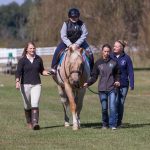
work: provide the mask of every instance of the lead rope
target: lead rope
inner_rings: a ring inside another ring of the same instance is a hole
[[[98,95],[99,93],[92,90],[88,87],[87,87],[89,91],[93,93]]]

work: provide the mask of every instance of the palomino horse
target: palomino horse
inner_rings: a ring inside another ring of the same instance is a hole
[[[58,85],[58,89],[61,100],[64,110],[64,115],[65,127],[70,126],[69,121],[68,111],[68,107],[70,106],[70,110],[72,114],[73,127],[71,128],[74,130],[78,130],[80,127],[80,114],[82,107],[83,103],[83,99],[85,94],[86,89],[82,87],[84,86],[83,85],[87,80],[90,74],[90,69],[88,66],[88,65],[87,61],[84,61],[82,54],[83,53],[83,49],[80,48],[76,50],[74,50],[70,48],[69,47],[66,51],[66,53],[64,54],[60,64],[58,65],[57,70],[57,76],[53,76],[54,79]]]

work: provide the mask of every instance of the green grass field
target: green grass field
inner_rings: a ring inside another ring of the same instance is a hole
[[[33,131],[26,128],[25,119],[23,109],[23,103],[21,97],[20,92],[15,89],[14,76],[4,75],[0,74],[0,150],[149,150],[150,148],[150,81],[150,72],[144,72],[140,71],[135,73],[135,90],[131,92],[130,90],[126,100],[125,107],[124,124],[123,128],[120,128],[115,131],[109,130],[101,130],[101,111],[98,96],[87,91],[86,95],[84,99],[84,104],[83,109],[81,115],[81,124],[82,128],[77,131],[72,131],[72,127],[64,128],[63,111],[59,98],[56,85],[50,77],[42,77],[42,81],[43,85],[42,94],[40,104],[40,122],[41,130],[37,131]],[[96,91],[98,85],[94,84],[91,88]]]

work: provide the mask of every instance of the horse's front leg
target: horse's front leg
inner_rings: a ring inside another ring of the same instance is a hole
[[[69,119],[68,111],[69,107],[69,104],[68,99],[66,102],[62,102],[62,104],[64,111],[64,121],[65,121],[64,125],[65,127],[69,127],[70,126]]]
[[[76,110],[77,114],[77,119],[79,127],[80,129],[80,122],[81,124],[80,119],[80,114],[82,109],[84,96],[86,91],[86,89],[84,88],[80,89],[79,89],[77,93],[76,100],[76,108],[77,106]]]
[[[78,126],[77,116],[76,111],[76,105],[73,92],[71,86],[70,87],[69,83],[65,82],[67,83],[64,83],[65,86],[65,90],[69,100],[71,113],[72,113],[73,121],[73,130],[78,130],[79,127]]]
[[[69,121],[69,117],[68,113],[69,103],[67,96],[63,87],[59,86],[58,85],[58,89],[60,97],[61,102],[63,107],[64,113],[64,121],[65,121],[64,125],[65,127],[69,127],[70,126]]]

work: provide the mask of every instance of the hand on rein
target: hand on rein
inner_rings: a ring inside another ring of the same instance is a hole
[[[87,88],[88,87],[88,83],[84,83],[83,88]]]
[[[74,50],[78,50],[79,49],[79,45],[75,44],[72,44],[68,47],[71,48],[74,52]]]

